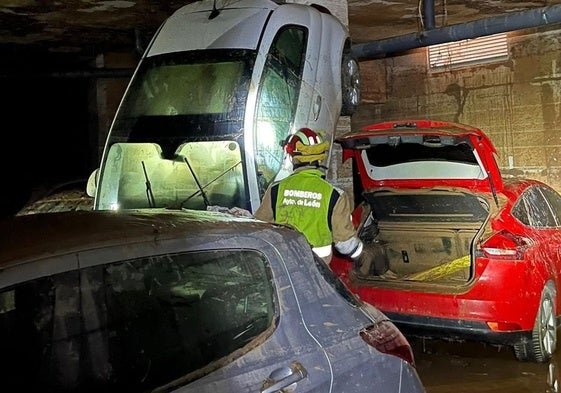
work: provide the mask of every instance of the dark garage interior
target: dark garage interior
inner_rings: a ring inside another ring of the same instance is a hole
[[[28,78],[7,80],[3,84],[3,94],[7,99],[4,103],[4,111],[11,120],[6,128],[9,143],[6,144],[9,160],[3,166],[6,176],[3,183],[4,196],[15,199],[8,205],[12,211],[35,191],[35,187],[47,187],[51,184],[82,178],[91,167],[90,143],[87,130],[89,122],[88,103],[88,79],[79,79]]]

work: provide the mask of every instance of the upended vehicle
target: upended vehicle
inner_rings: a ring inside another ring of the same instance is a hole
[[[537,180],[503,178],[496,160],[496,150],[488,136],[481,130],[467,125],[433,120],[404,120],[369,125],[336,140],[342,146],[344,159],[352,159],[354,171],[354,193],[357,205],[353,216],[362,240],[375,258],[370,266],[358,266],[336,256],[331,266],[360,298],[374,305],[387,315],[406,335],[453,340],[472,340],[513,347],[516,358],[522,361],[547,362],[556,349],[561,307],[561,196],[551,187]]]
[[[313,252],[302,234],[289,228],[216,212],[155,209],[128,211],[76,211],[16,216],[0,223],[0,390],[5,391],[45,392],[279,392],[373,392],[420,393],[425,392],[415,368],[413,354],[407,340],[387,317],[372,306],[358,300]]]
[[[340,116],[353,114],[360,102],[360,76],[358,62],[351,54],[351,42],[347,28],[324,7],[264,0],[201,0],[180,8],[163,23],[148,46],[128,86],[109,132],[100,166],[90,177],[88,195],[95,197],[93,209],[100,210],[173,206],[202,209],[209,205],[244,208],[252,212],[258,207],[264,192],[270,183],[289,174],[293,169],[280,144],[289,135],[304,126],[325,133],[325,138],[331,141]],[[325,166],[331,161],[328,155]]]

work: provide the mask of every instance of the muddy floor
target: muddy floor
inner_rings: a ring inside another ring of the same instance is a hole
[[[561,364],[561,349],[554,357],[551,362],[544,364],[527,363],[517,361],[511,348],[507,347],[499,347],[476,343],[453,343],[437,340],[425,340],[409,338],[414,352],[418,373],[428,393],[557,393],[561,393],[559,385],[559,369],[556,365]]]

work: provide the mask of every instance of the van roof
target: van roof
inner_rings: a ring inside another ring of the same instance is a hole
[[[164,22],[155,36],[146,56],[153,56],[164,53],[195,50],[232,48],[243,49],[257,49],[262,31],[271,12],[278,8],[279,4],[269,0],[242,0],[230,2],[216,1],[217,16],[213,17],[214,0],[203,0],[182,7],[175,12]],[[187,39],[177,39],[182,37]]]

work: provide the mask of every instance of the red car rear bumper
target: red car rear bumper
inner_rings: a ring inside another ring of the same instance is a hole
[[[543,286],[543,280],[535,270],[529,276],[526,263],[498,262],[479,258],[477,278],[473,283],[464,287],[462,292],[451,293],[437,287],[419,290],[420,285],[390,284],[381,282],[357,286],[357,281],[349,279],[350,263],[334,258],[330,266],[363,301],[372,304],[383,312],[406,334],[428,337],[456,339],[472,339],[501,344],[515,343],[524,337],[530,337],[533,328]]]

